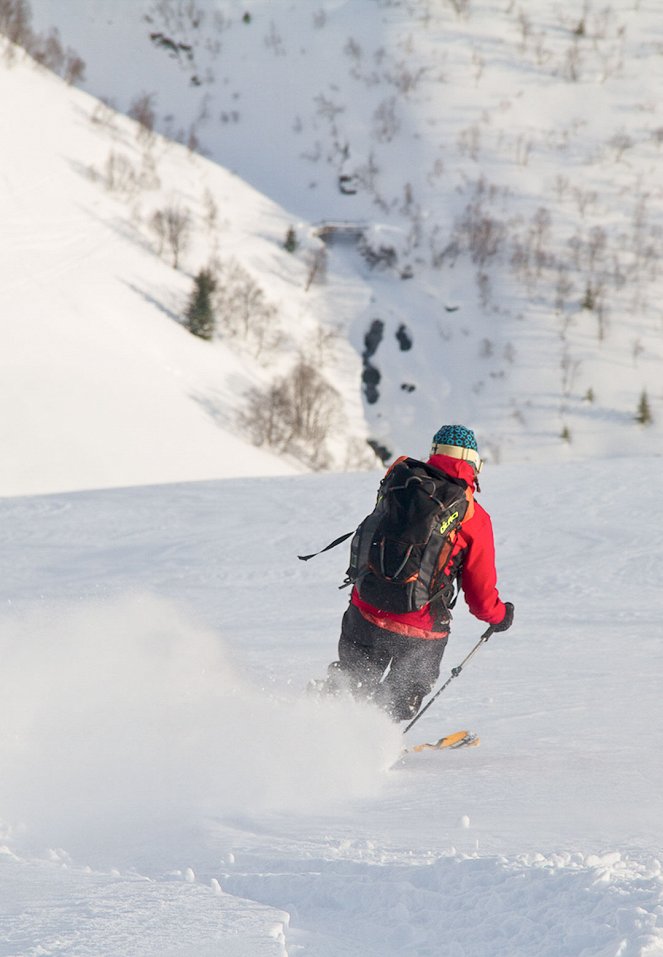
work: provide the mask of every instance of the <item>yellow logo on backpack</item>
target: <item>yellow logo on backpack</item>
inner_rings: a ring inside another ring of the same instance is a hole
[[[456,511],[447,518],[441,525],[439,530],[441,534],[444,534],[450,526],[458,520],[460,512]]]

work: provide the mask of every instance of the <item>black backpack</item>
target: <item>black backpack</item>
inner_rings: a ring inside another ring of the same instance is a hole
[[[455,571],[445,574],[458,529],[465,518],[474,513],[472,490],[464,480],[452,477],[429,464],[404,456],[395,462],[381,482],[375,508],[360,524],[353,536],[346,582],[355,585],[362,600],[384,611],[395,613],[405,613],[420,609],[431,601],[442,600],[447,607],[452,607]]]

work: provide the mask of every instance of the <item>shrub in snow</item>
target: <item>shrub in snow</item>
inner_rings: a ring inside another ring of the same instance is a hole
[[[33,35],[30,25],[31,19],[31,12],[27,0],[0,0],[0,33],[4,35],[13,43],[27,49],[31,42]]]
[[[396,97],[390,97],[380,103],[373,115],[373,136],[379,142],[390,142],[397,134],[400,128],[400,121],[397,114],[396,103]]]
[[[101,173],[101,180],[106,189],[127,198],[131,198],[141,190],[159,189],[160,182],[153,155],[147,150],[143,155],[140,167],[134,164],[129,157],[112,149],[108,155]],[[159,255],[163,250],[166,236],[165,231],[159,246]],[[93,123],[98,121],[93,118]],[[102,118],[99,122],[104,122]]]
[[[584,296],[581,304],[581,308],[592,312],[596,306],[596,294],[591,284],[587,284]]]
[[[131,102],[128,112],[128,115],[138,123],[138,132],[139,138],[151,139],[153,138],[156,121],[156,112],[154,108],[154,104],[155,94],[142,93]]]
[[[455,12],[459,15],[465,14],[469,12],[470,6],[470,0],[450,0],[450,3]]]
[[[161,256],[166,248],[170,253],[173,267],[178,268],[181,256],[189,243],[190,223],[190,214],[176,205],[172,205],[157,211],[153,215],[150,224],[159,241],[158,252]]]
[[[643,388],[639,401],[636,415],[635,417],[637,422],[643,425],[648,425],[653,423],[653,417],[647,393]]]
[[[584,296],[581,305],[582,309],[593,313],[596,318],[597,324],[597,336],[600,342],[604,339],[607,331],[608,321],[608,310],[605,301],[605,288],[602,282],[598,282],[594,284],[587,284]]]
[[[62,45],[58,28],[53,28],[48,34],[33,37],[29,51],[34,59],[43,66],[61,76],[70,85],[82,79],[85,71],[85,63],[77,53],[70,48],[65,49]]]
[[[253,443],[259,446],[266,445],[282,453],[289,453],[317,470],[329,467],[331,462],[326,443],[328,438],[342,429],[341,396],[322,376],[314,365],[304,356],[300,356],[290,373],[274,381],[265,390],[253,389],[247,394],[245,406],[240,415],[240,426],[248,432]]]
[[[115,130],[115,121],[116,107],[113,99],[103,98],[96,102],[90,116],[91,122],[105,129],[111,130]]]
[[[46,34],[35,33],[31,28],[31,9],[27,0],[0,0],[0,34],[5,36],[14,44],[23,48],[37,63],[61,76],[70,85],[83,79],[85,71],[85,61],[71,48],[63,48],[59,32],[56,27]],[[6,46],[5,57],[10,61],[13,56],[12,47]]]
[[[192,334],[209,341],[213,338],[215,329],[215,318],[212,303],[212,295],[216,286],[216,282],[212,273],[209,269],[202,269],[194,279],[194,286],[186,313],[187,327]]]
[[[322,284],[326,282],[327,275],[328,255],[325,246],[322,246],[309,252],[309,267],[305,289],[308,291],[313,283]]]
[[[474,263],[483,266],[490,260],[496,257],[506,238],[505,224],[484,210],[479,200],[475,200],[467,205],[463,215],[457,223],[457,228],[463,247],[467,249]]]
[[[111,150],[107,157],[102,176],[104,185],[108,191],[129,195],[133,194],[137,190],[138,178],[136,170],[132,162],[123,154]]]
[[[217,263],[215,267],[216,288],[213,297],[213,306],[217,315],[219,335],[234,339],[246,345],[250,352],[257,358],[277,347],[281,339],[281,331],[277,311],[274,305],[268,302],[262,289],[250,273],[235,259],[222,263]]]
[[[284,243],[284,247],[287,252],[294,253],[297,249],[299,244],[297,238],[295,229],[291,226],[287,231]]]
[[[213,194],[209,189],[205,189],[202,201],[204,209],[204,221],[210,233],[214,233],[219,221],[219,209]]]
[[[363,235],[356,246],[358,250],[371,269],[377,268],[388,269],[395,268],[397,263],[398,257],[396,249],[392,246],[385,243],[377,245],[373,243]]]
[[[339,327],[329,326],[318,324],[312,333],[307,337],[305,350],[311,361],[319,368],[334,359],[336,355],[338,342],[341,337],[341,331]]]

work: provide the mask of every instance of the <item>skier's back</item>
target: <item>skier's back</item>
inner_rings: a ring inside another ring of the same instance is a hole
[[[362,585],[380,578],[382,572],[369,557],[364,568],[357,569],[349,605],[343,617],[337,661],[331,664],[329,682],[331,687],[349,685],[354,692],[372,698],[389,712],[395,720],[407,720],[417,713],[424,697],[432,688],[437,679],[450,628],[453,584],[459,584],[470,611],[476,617],[492,626],[493,631],[506,631],[513,622],[513,605],[502,601],[498,594],[493,531],[490,516],[474,498],[482,463],[473,431],[458,425],[444,425],[434,436],[430,456],[426,463],[417,463],[442,480],[446,477],[465,490],[471,505],[449,539],[446,550],[440,550],[442,566],[428,575],[434,595],[420,606],[396,611],[392,609],[400,606],[388,597],[393,577],[385,579],[384,599],[376,600],[380,588]],[[402,539],[408,537],[404,528]]]

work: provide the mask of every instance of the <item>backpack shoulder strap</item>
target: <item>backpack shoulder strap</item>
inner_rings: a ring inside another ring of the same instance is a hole
[[[468,485],[465,492],[468,504],[466,512],[462,521],[461,520],[461,525],[473,517],[475,510],[475,505],[474,492],[471,486]]]

